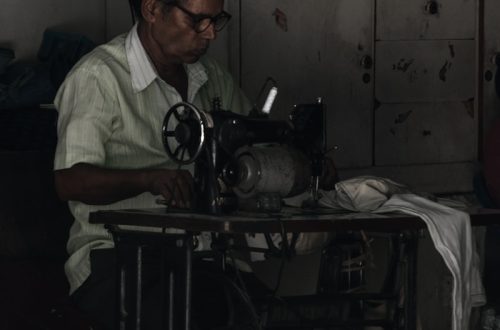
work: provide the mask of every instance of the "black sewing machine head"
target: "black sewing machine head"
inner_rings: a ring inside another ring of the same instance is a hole
[[[201,111],[191,104],[183,102],[175,105],[167,112],[163,124],[163,141],[167,155],[179,164],[195,163],[195,185],[197,196],[197,211],[218,214],[238,208],[266,211],[275,211],[280,209],[282,198],[305,192],[321,175],[325,144],[324,113],[323,104],[320,102],[295,106],[290,114],[289,121],[273,120],[261,117],[246,116],[220,109],[214,101],[214,108],[209,112]]]

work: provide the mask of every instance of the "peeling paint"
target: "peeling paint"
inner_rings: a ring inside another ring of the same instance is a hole
[[[416,70],[412,70],[409,75],[409,82],[411,83],[415,82],[418,78],[418,71]]]
[[[452,64],[452,63],[447,60],[446,60],[444,64],[440,70],[439,73],[439,79],[445,82],[447,78],[446,76],[449,69],[451,68]]]
[[[318,62],[321,62],[321,51],[318,51],[317,54],[318,58]]]
[[[474,98],[472,98],[468,100],[463,102],[464,105],[468,115],[470,117],[471,117],[473,120],[475,116],[474,105]]]
[[[276,25],[281,29],[286,32],[288,31],[287,18],[286,14],[278,8],[276,8],[273,13],[272,15],[274,16]]]
[[[430,25],[430,23],[428,19],[423,19],[421,23],[421,30],[419,36],[420,39],[424,39],[428,32]]]
[[[394,128],[390,128],[389,132],[394,136],[396,135],[396,129]]]
[[[450,51],[450,55],[453,59],[455,56],[455,51],[454,46],[453,44],[449,44],[448,46]]]
[[[432,135],[432,131],[428,130],[423,130],[422,133],[423,136],[430,136]]]
[[[393,70],[396,71],[406,72],[411,65],[413,64],[414,60],[415,59],[411,59],[407,61],[406,59],[402,58],[397,64],[393,64]]]
[[[401,124],[405,122],[409,117],[412,113],[412,110],[410,110],[404,113],[400,113],[394,121],[395,124]]]

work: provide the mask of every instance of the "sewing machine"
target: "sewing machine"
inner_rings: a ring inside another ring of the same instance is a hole
[[[293,108],[288,120],[273,120],[262,114],[245,116],[221,109],[219,101],[215,100],[210,112],[200,110],[190,103],[180,102],[168,110],[163,123],[163,141],[166,152],[170,158],[180,165],[195,163],[194,177],[197,200],[196,210],[212,214],[226,213],[238,209],[257,211],[279,211],[282,198],[295,195],[310,189],[314,195],[318,188],[318,183],[322,170],[325,147],[324,108],[320,98],[317,103],[298,105]]]

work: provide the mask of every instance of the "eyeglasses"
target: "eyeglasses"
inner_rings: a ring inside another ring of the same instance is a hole
[[[222,30],[230,19],[231,19],[231,15],[227,12],[223,11],[218,14],[214,16],[210,16],[205,14],[196,14],[192,12],[180,5],[179,5],[177,1],[166,1],[164,4],[174,6],[189,16],[192,22],[193,29],[198,33],[201,33],[208,29],[208,27],[212,24],[214,25],[214,29],[218,32]]]

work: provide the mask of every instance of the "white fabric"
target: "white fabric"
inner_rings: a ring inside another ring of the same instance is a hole
[[[358,212],[370,212],[378,208],[385,203],[390,196],[407,191],[406,187],[391,180],[385,178],[365,177],[360,177],[349,180],[337,182],[334,191],[336,195],[333,201],[337,203],[339,207],[348,210]],[[324,198],[320,203],[322,204],[327,202]],[[328,197],[329,195],[324,196]]]
[[[321,250],[329,243],[332,237],[332,234],[328,232],[309,232],[305,233],[299,233],[294,248],[295,255],[307,255]],[[269,247],[265,238],[264,234],[258,233],[254,234],[245,234],[247,245],[250,247],[268,249]],[[274,247],[281,249],[282,239],[282,235],[278,233],[269,234]],[[251,252],[250,257],[252,261],[260,261],[265,260],[265,254],[260,252]],[[287,233],[288,244],[290,244],[292,240],[292,233]]]
[[[430,200],[412,193],[403,186],[388,179],[365,176],[339,182],[333,191],[323,192],[323,196],[319,201],[322,206],[334,208],[343,208],[353,211],[378,213],[399,212],[420,217],[427,225],[432,241],[452,274],[454,280],[452,296],[452,320],[453,330],[459,330],[468,329],[470,313],[473,306],[480,306],[486,304],[486,298],[479,271],[479,260],[471,232],[470,218],[467,213]]]
[[[359,212],[368,212],[377,208],[387,200],[387,195],[391,195],[398,192],[404,191],[405,187],[388,179],[362,177],[363,185],[351,184],[355,181],[338,182],[336,190],[328,191],[321,191],[322,198],[319,201],[320,206],[329,208],[342,209]],[[325,247],[331,239],[331,233],[300,233],[295,246],[295,252],[299,255],[303,255],[313,253]],[[269,247],[264,234],[246,234],[246,240],[249,247],[267,249]],[[304,201],[310,198],[310,193],[306,192],[300,195],[284,199],[284,204],[293,207],[301,207]],[[280,247],[282,240],[282,235],[279,233],[269,235],[275,247]],[[260,261],[265,259],[264,253],[256,252],[252,252],[250,255],[252,261]],[[288,234],[288,241],[291,242],[291,234]],[[343,187],[344,183],[348,186]]]

